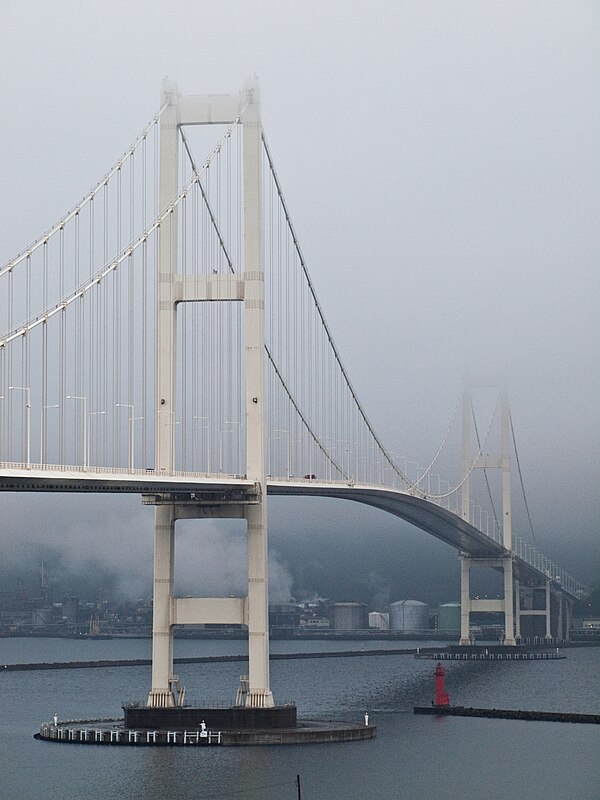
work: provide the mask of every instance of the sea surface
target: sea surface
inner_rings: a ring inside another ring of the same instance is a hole
[[[408,654],[378,656],[274,661],[271,666],[272,686],[277,703],[296,701],[300,716],[361,721],[366,710],[378,728],[375,740],[357,743],[246,748],[120,748],[52,744],[32,739],[39,725],[57,713],[60,719],[120,716],[123,701],[144,700],[150,685],[150,667],[112,667],[98,669],[0,672],[0,800],[52,798],[63,800],[189,800],[296,800],[296,775],[300,775],[302,800],[410,800],[446,798],[450,800],[600,800],[600,726],[576,724],[414,716],[413,706],[431,703],[435,662],[416,659]],[[600,649],[596,648],[565,649],[566,660],[517,663],[447,663],[446,687],[454,704],[489,707],[600,713]],[[95,640],[0,638],[0,663],[64,661],[150,657],[150,640]],[[181,664],[177,668],[192,703],[231,704],[244,663]],[[336,641],[272,642],[273,652],[297,652],[426,646],[422,643]],[[178,640],[175,657],[245,653],[244,641]]]

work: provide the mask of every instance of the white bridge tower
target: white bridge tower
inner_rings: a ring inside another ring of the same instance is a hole
[[[237,704],[253,708],[266,708],[274,706],[269,679],[267,524],[264,430],[265,399],[264,380],[264,275],[262,205],[262,133],[258,82],[250,81],[239,95],[180,96],[175,85],[165,82],[162,101],[166,107],[160,118],[159,211],[168,208],[178,190],[179,127],[183,125],[229,124],[237,119],[243,128],[243,237],[244,269],[241,275],[223,276],[215,274],[198,278],[177,273],[177,208],[161,222],[158,271],[157,326],[157,383],[156,472],[168,475],[174,470],[176,310],[180,302],[239,302],[243,304],[245,353],[246,477],[253,487],[251,491],[239,493],[236,499],[221,503],[214,492],[197,491],[184,499],[176,495],[146,496],[145,503],[156,505],[154,560],[152,687],[146,704],[150,707],[169,707],[182,704],[184,692],[173,672],[173,625],[208,623],[247,624],[249,639],[249,673],[238,691]],[[174,596],[175,520],[207,518],[245,518],[247,525],[248,566],[248,595],[242,598],[179,598]]]
[[[508,393],[504,386],[500,393],[501,433],[500,454],[495,456],[484,455],[480,453],[474,457],[472,450],[470,433],[472,408],[471,395],[472,386],[465,385],[463,389],[462,402],[462,466],[464,482],[462,488],[462,518],[470,522],[470,474],[473,469],[502,469],[502,542],[506,552],[500,557],[474,557],[464,553],[459,554],[461,565],[461,628],[460,645],[471,645],[470,628],[470,612],[502,612],[504,615],[505,645],[516,645],[514,626],[515,622],[513,588],[512,518],[511,497],[510,420]],[[470,570],[474,567],[487,567],[502,570],[504,578],[504,596],[500,599],[471,599],[470,588]]]

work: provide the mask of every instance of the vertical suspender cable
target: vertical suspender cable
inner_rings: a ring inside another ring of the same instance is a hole
[[[63,465],[65,462],[65,411],[66,393],[65,372],[66,350],[66,310],[64,307],[60,315],[59,373],[59,395],[60,399],[59,416],[59,464]],[[64,297],[64,226],[61,226],[59,237],[59,296]]]
[[[42,327],[42,397],[41,401],[42,405],[41,418],[40,443],[40,463],[47,463],[47,418],[48,392],[48,324],[46,320]],[[42,266],[42,300],[44,309],[48,307],[48,243],[46,240],[43,245]]]

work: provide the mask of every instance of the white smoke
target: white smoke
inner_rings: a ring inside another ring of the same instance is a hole
[[[11,574],[22,578],[31,586],[35,580],[37,567],[44,558],[50,562],[48,577],[51,583],[60,584],[64,592],[69,590],[69,581],[77,581],[78,586],[102,584],[112,589],[117,599],[150,596],[152,591],[152,574],[154,509],[142,507],[138,498],[114,496],[44,495],[11,494],[0,496],[0,510],[4,504],[3,522],[0,528],[0,546],[3,552],[2,569],[5,579]],[[233,522],[194,521],[177,523],[175,542],[176,593],[194,596],[211,596],[246,595],[247,577],[245,523]],[[270,551],[269,559],[270,603],[286,603],[291,595],[292,577],[276,552]]]

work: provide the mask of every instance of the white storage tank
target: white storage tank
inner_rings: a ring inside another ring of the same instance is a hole
[[[333,626],[335,630],[348,631],[364,629],[366,626],[366,608],[365,604],[354,602],[340,602],[333,605]]]
[[[375,611],[369,613],[369,627],[384,630],[389,630],[389,614]]]
[[[390,613],[389,622],[390,630],[404,632],[426,630],[429,628],[429,618],[428,607],[425,603],[415,600],[400,600],[390,605]]]

